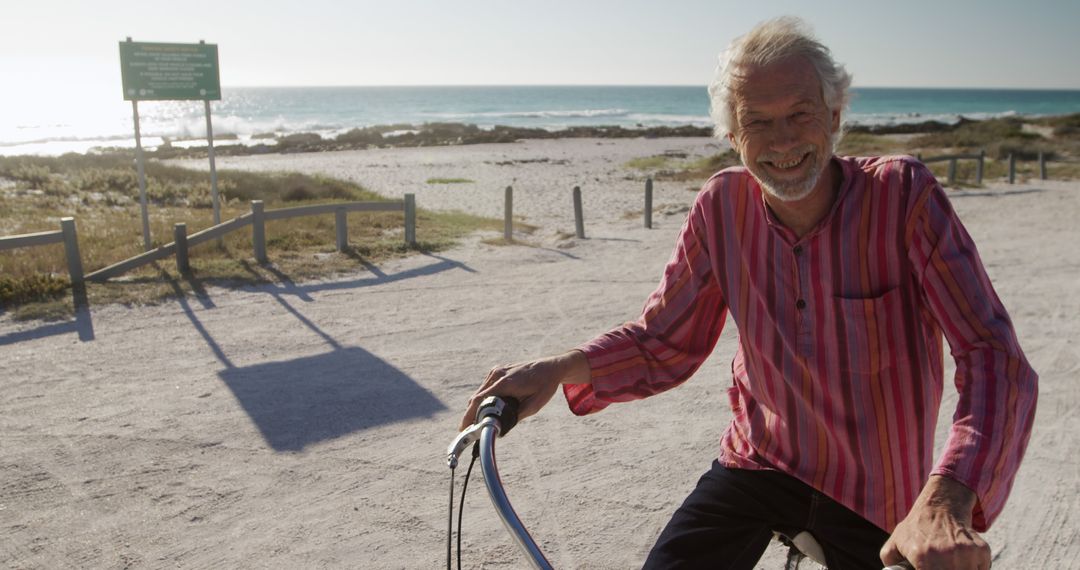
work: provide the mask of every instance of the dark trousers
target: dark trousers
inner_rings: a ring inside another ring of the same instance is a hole
[[[711,469],[702,476],[697,485],[662,532],[645,563],[645,569],[753,569],[772,538],[774,529],[782,527],[809,531],[823,547],[830,570],[883,568],[878,553],[888,537],[887,533],[843,506],[791,476],[775,471],[756,471],[724,468],[715,460]]]

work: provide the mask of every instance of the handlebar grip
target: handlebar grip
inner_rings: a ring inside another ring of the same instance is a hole
[[[519,409],[520,405],[517,399],[510,397],[505,397],[489,396],[483,400],[477,412],[477,423],[487,416],[496,416],[500,421],[500,436],[506,435],[517,423],[519,418]]]

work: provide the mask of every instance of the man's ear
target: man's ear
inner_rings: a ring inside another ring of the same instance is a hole
[[[726,136],[729,143],[732,149],[735,149],[737,153],[738,151],[736,144],[736,139],[735,134],[729,131]]]
[[[840,109],[834,109],[836,110],[831,110],[832,126],[831,132],[835,134],[840,131],[841,117],[841,113]]]

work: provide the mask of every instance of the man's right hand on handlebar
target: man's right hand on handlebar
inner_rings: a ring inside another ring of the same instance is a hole
[[[584,354],[576,349],[560,355],[506,366],[499,366],[492,369],[476,392],[470,399],[459,429],[463,430],[474,423],[477,410],[483,399],[489,396],[506,396],[516,398],[520,403],[519,420],[537,413],[552,398],[559,385],[566,383],[586,384],[590,382],[590,367]]]

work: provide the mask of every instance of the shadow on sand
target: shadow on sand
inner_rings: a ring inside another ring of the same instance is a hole
[[[6,345],[58,335],[76,333],[80,341],[86,342],[94,340],[95,335],[87,298],[85,287],[73,287],[74,319],[50,323],[25,331],[0,335],[0,346]]]
[[[320,336],[329,348],[326,353],[280,362],[268,362],[242,367],[235,366],[223,348],[200,320],[192,302],[197,303],[202,311],[216,310],[216,306],[200,279],[190,274],[182,277],[194,294],[186,294],[178,279],[161,270],[161,276],[173,287],[177,302],[195,329],[224,368],[219,375],[260,431],[270,447],[279,452],[298,451],[309,445],[380,425],[432,415],[447,408],[438,399],[403,372],[360,347],[343,346],[297,308],[294,303],[314,302],[311,292],[364,288],[457,269],[475,273],[473,269],[458,261],[427,253],[434,262],[390,275],[361,259],[371,275],[351,280],[297,285],[288,276],[269,265],[262,267],[277,276],[278,282],[255,286],[252,290],[270,295],[303,326]],[[71,321],[45,324],[34,329],[0,335],[0,346],[62,334],[77,333],[81,341],[94,340],[94,332],[85,292],[75,291],[75,318]],[[252,267],[245,264],[249,271],[261,279]],[[244,323],[239,326],[258,326],[258,323]]]
[[[266,441],[276,452],[299,451],[306,446],[377,426],[415,418],[428,417],[447,408],[431,394],[401,371],[363,349],[356,347],[337,348],[327,353],[280,362],[271,362],[220,371],[219,375],[258,428]]]
[[[256,287],[254,291],[268,294],[301,324],[323,339],[329,350],[324,353],[292,360],[237,367],[203,324],[175,279],[170,280],[181,308],[225,369],[218,374],[259,430],[269,446],[279,452],[297,452],[310,445],[381,425],[432,415],[447,408],[428,391],[400,370],[360,347],[343,346],[296,307],[290,298],[303,302],[314,302],[311,292],[363,287],[456,269],[475,272],[462,263],[431,255],[439,261],[426,266],[390,275],[370,265],[373,276],[356,280],[321,284],[297,285],[285,274],[270,266],[263,266],[277,277],[279,282]],[[216,308],[203,287],[193,277],[187,276],[197,301],[205,311]]]

